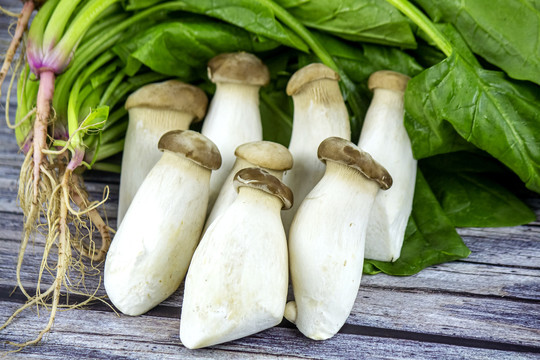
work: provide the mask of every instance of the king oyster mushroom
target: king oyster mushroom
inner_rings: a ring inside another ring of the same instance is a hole
[[[281,221],[280,210],[289,208],[293,200],[291,191],[277,178],[260,168],[246,168],[235,174],[234,185],[238,192],[238,196],[222,215],[215,220],[207,230],[195,252],[186,277],[180,324],[180,339],[187,348],[200,348],[244,337],[277,325],[282,321],[286,300],[288,285],[288,265],[286,236]]]
[[[285,174],[283,179],[293,192],[296,200],[292,210],[282,213],[285,230],[288,231],[294,215],[302,201],[322,177],[324,173],[324,165],[316,157],[317,149],[320,143],[328,137],[335,136],[350,140],[351,134],[348,112],[338,84],[339,76],[335,71],[320,63],[314,63],[300,69],[290,78],[286,90],[288,95],[292,96],[294,105],[293,126],[289,147],[294,159],[294,164],[291,170]]]
[[[234,152],[239,145],[249,142],[262,140],[262,126],[260,118],[259,101],[259,88],[268,84],[270,78],[268,69],[255,55],[243,52],[220,54],[209,61],[207,69],[209,79],[216,84],[216,91],[211,101],[208,113],[204,121],[201,132],[215,143],[220,151],[223,163],[220,169],[212,174],[209,209],[210,211],[220,190],[235,161]]]
[[[157,147],[158,141],[163,134],[171,130],[187,130],[193,121],[201,121],[205,114],[208,102],[206,94],[200,88],[175,80],[146,85],[129,96],[124,107],[129,111],[129,122],[125,139],[119,193],[118,224],[120,224],[136,193],[146,176],[162,155]]]
[[[370,217],[366,239],[365,254],[366,258],[384,261],[395,261],[399,258],[407,224],[411,212],[416,178],[417,162],[413,157],[410,140],[403,123],[404,113],[403,95],[410,77],[393,71],[379,71],[372,74],[368,81],[368,88],[373,91],[373,97],[364,122],[358,146],[369,153],[391,173],[394,183],[390,190],[378,193]]]
[[[289,247],[290,269],[295,301],[287,303],[285,317],[296,325],[301,332],[308,337],[317,340],[327,339],[336,334],[346,321],[354,304],[360,284],[363,266],[365,237],[370,210],[379,189],[389,189],[393,180],[384,168],[350,141],[335,137],[330,137],[321,143],[318,150],[318,157],[326,163],[326,170],[323,177],[303,201],[294,217],[289,234]]]
[[[158,147],[164,154],[152,169],[141,185],[114,238],[106,258],[104,282],[107,293],[111,301],[123,314],[138,315],[146,312],[167,298],[177,289],[184,277],[194,251],[199,240],[206,214],[211,170],[219,168],[221,161],[219,152],[214,144],[204,136],[194,131],[175,130],[165,133],[159,141]]]
[[[222,214],[225,210],[237,197],[237,193],[233,186],[233,181],[234,177],[239,170],[250,167],[260,167],[267,171],[274,176],[281,180],[283,176],[283,172],[291,168],[293,164],[293,158],[287,148],[280,144],[268,141],[255,141],[238,146],[235,151],[236,160],[233,167],[225,181],[222,187],[211,211],[206,221],[204,233],[208,227],[218,216]]]

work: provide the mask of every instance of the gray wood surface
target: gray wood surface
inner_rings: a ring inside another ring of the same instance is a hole
[[[530,195],[525,199],[536,211],[537,221],[525,226],[502,228],[458,229],[472,253],[468,259],[431,267],[412,277],[393,277],[382,274],[364,277],[352,314],[339,334],[330,340],[318,342],[307,339],[286,321],[276,327],[243,339],[201,350],[188,350],[181,345],[178,334],[182,289],[147,314],[136,317],[119,315],[102,302],[96,302],[80,309],[59,312],[53,329],[38,346],[31,346],[16,354],[6,354],[7,358],[26,359],[259,359],[361,359],[365,358],[396,359],[426,358],[439,359],[540,359],[540,196]],[[15,141],[13,131],[6,127],[2,106],[0,117],[0,238],[0,323],[26,301],[21,292],[15,289],[15,269],[22,228],[22,215],[16,199],[18,173],[22,160]],[[8,350],[7,341],[22,341],[33,338],[48,320],[48,310],[34,308],[25,312],[6,329],[0,331],[0,352]],[[96,172],[87,174],[86,182],[91,198],[99,200],[105,186],[109,186],[110,198],[106,205],[109,224],[115,228],[119,176]],[[44,239],[38,236],[28,250],[23,265],[22,282],[29,291],[34,291]],[[0,51],[7,47],[7,27],[11,20],[0,14]],[[99,275],[85,279],[88,289],[98,288],[97,295],[105,295]],[[0,0],[0,4],[12,10],[20,9],[20,2],[13,0]],[[43,286],[50,284],[51,276],[45,276]],[[16,104],[12,99],[10,110],[13,116]],[[6,84],[2,89],[2,103],[5,99]],[[71,296],[69,302],[76,303],[80,298]]]

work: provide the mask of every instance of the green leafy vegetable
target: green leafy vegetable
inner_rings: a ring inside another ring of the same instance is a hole
[[[456,227],[493,227],[522,225],[534,221],[536,217],[533,211],[516,196],[501,184],[509,174],[508,171],[488,157],[466,152],[435,156],[420,162],[420,166],[435,195],[446,214]]]
[[[308,51],[308,47],[295,33],[283,26],[276,20],[273,9],[264,1],[241,0],[223,0],[219,1],[207,0],[184,0],[180,2],[183,6],[183,10],[216,18],[237,26],[257,35],[274,40],[287,46],[303,51]],[[134,9],[143,8],[160,2],[162,0],[145,0],[141,1],[133,0],[128,4],[128,9]]]
[[[408,21],[392,6],[382,1],[374,0],[359,1],[351,0],[314,0],[292,3],[288,1],[279,0],[278,2],[306,26],[326,32],[349,40],[370,42],[385,45],[391,45],[409,48],[416,48],[416,42]]]
[[[540,85],[540,10],[538,5],[526,0],[515,1],[499,0],[446,0],[442,1],[416,0],[420,5],[430,16],[436,22],[448,22],[454,24],[474,52],[504,70],[511,77],[521,80],[530,80]]]
[[[130,58],[138,60],[139,64],[144,64],[156,72],[181,78],[185,81],[191,81],[203,78],[206,73],[206,64],[210,58],[220,53],[243,50],[250,52],[259,52],[275,48],[280,44],[269,40],[262,41],[248,32],[240,28],[224,23],[213,21],[205,17],[195,16],[183,17],[178,21],[162,23],[147,30],[130,41],[115,46],[115,52],[126,52]],[[138,68],[132,66],[132,71]],[[125,61],[129,62],[126,56]]]
[[[412,139],[414,155],[419,158],[470,147],[469,143],[489,153],[513,170],[532,191],[540,192],[540,95],[540,90],[534,86],[509,80],[501,73],[473,67],[455,52],[449,58],[422,73],[410,81],[405,98],[405,106],[407,111],[406,126]],[[452,128],[456,131],[463,140],[457,137]]]

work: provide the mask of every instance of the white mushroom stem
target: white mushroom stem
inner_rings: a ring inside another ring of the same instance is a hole
[[[216,143],[222,156],[223,162],[221,167],[211,178],[211,190],[209,204],[209,210],[211,210],[225,179],[230,171],[235,160],[234,152],[239,145],[249,142],[262,140],[262,127],[259,108],[259,88],[268,84],[269,80],[269,71],[259,58],[252,54],[244,52],[218,54],[208,62],[207,70],[209,79],[216,84],[216,91],[207,116],[203,124],[201,132]]]
[[[365,237],[368,218],[378,187],[376,183],[365,178],[343,165],[328,162],[327,174],[305,199],[291,226],[289,237],[289,246],[296,311],[296,318],[291,318],[292,303],[287,305],[288,310],[285,314],[288,320],[295,323],[299,330],[308,337],[317,340],[323,340],[334,336],[344,324],[351,311],[359,289],[363,265]]]
[[[391,179],[388,173],[367,154],[359,150],[354,144],[342,139],[331,138],[324,141],[319,148],[319,157],[326,160],[326,170],[324,176],[305,198],[294,217],[289,234],[289,247],[290,269],[295,301],[287,304],[285,316],[289,321],[293,322],[304,335],[315,340],[325,340],[335,335],[344,324],[352,309],[360,284],[364,259],[364,248],[369,214],[379,187],[384,188],[391,186]]]
[[[370,80],[372,86],[378,86],[373,89],[374,95],[366,116],[359,141],[359,147],[368,152],[391,173],[394,183],[392,188],[387,191],[378,193],[370,218],[366,240],[365,257],[371,259],[383,261],[396,261],[400,256],[406,228],[412,208],[417,167],[417,162],[413,157],[410,140],[403,123],[404,114],[403,103],[403,95],[408,77],[392,72],[380,72],[374,74]],[[384,83],[380,82],[397,76],[401,83],[401,87],[385,85],[389,88],[383,88]],[[379,84],[373,81],[377,75],[379,76]]]
[[[136,193],[146,176],[159,159],[161,155],[157,146],[159,140],[164,133],[173,130],[187,130],[192,122],[200,120],[205,116],[208,100],[206,95],[201,89],[177,80],[170,80],[162,82],[149,84],[142,87],[130,95],[126,100],[125,107],[129,112],[129,121],[125,139],[119,193],[118,224],[120,224]]]
[[[179,129],[183,130],[188,129],[193,119],[193,115],[172,110],[144,108],[133,108],[129,110],[129,125],[126,133],[119,190],[118,216],[117,223],[120,224],[138,189],[154,165],[158,162],[162,155],[157,146],[160,137],[165,133],[171,130]]]
[[[324,164],[317,159],[317,149],[320,143],[328,137],[334,136],[350,140],[350,125],[347,110],[337,80],[337,73],[334,79],[324,78],[309,82],[301,87],[293,96],[294,107],[293,126],[289,148],[294,160],[294,164],[291,170],[286,172],[283,179],[293,192],[295,197],[295,203],[290,211],[282,213],[284,228],[288,231],[294,215],[304,198],[323,176],[325,169]],[[321,70],[315,70],[324,72],[334,72],[326,67]],[[325,66],[321,64],[311,64],[317,68]],[[291,79],[290,84],[295,79]]]
[[[260,86],[234,83],[217,83],[215,94],[211,101],[207,116],[204,121],[201,133],[213,141],[217,146],[222,156],[222,167],[211,175],[209,209],[211,210],[220,190],[233,166],[235,160],[234,151],[240,145],[248,142],[262,140],[262,126],[260,118],[259,101],[259,92]]]
[[[292,156],[286,147],[278,143],[267,141],[255,141],[239,145],[235,151],[236,159],[231,171],[223,184],[212,209],[207,219],[203,234],[212,222],[226,210],[229,205],[233,203],[237,196],[237,192],[233,185],[233,181],[236,174],[242,169],[252,167],[258,167],[263,169],[280,180],[283,178],[283,171],[290,169],[293,163]]]
[[[282,321],[288,288],[288,272],[287,243],[280,216],[280,211],[284,203],[279,198],[260,189],[242,186],[236,199],[226,211],[208,229],[201,241],[194,255],[186,278],[180,325],[180,337],[183,345],[191,349],[209,346],[241,338],[277,325]]]
[[[105,266],[104,284],[110,301],[123,313],[129,315],[139,315],[149,310],[167,298],[177,289],[184,277],[192,256],[200,237],[206,213],[211,169],[219,167],[219,153],[214,145],[198,133],[191,131],[173,131],[165,134],[159,141],[159,147],[163,151],[163,155],[144,180],[113,240],[106,259]]]
[[[210,225],[232,204],[237,197],[237,193],[233,186],[233,180],[236,173],[243,169],[255,166],[254,164],[244,159],[237,158],[233,167],[226,178],[215,202],[209,215],[208,215],[203,233],[205,233]],[[265,168],[269,173],[281,180],[283,176],[283,170],[273,170]]]

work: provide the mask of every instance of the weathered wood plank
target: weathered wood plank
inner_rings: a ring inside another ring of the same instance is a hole
[[[463,358],[482,359],[492,356],[500,358],[527,359],[536,358],[533,352],[513,352],[496,349],[468,347],[415,340],[397,339],[379,336],[340,334],[329,340],[321,342],[313,341],[304,337],[296,330],[282,327],[276,327],[255,335],[207,349],[187,350],[181,344],[178,336],[179,318],[158,318],[150,316],[132,317],[118,317],[112,313],[96,311],[78,311],[77,319],[64,313],[59,314],[54,329],[40,346],[26,349],[20,358],[27,358],[31,355],[54,359],[67,358],[116,359],[143,359],[158,358],[162,359],[195,358],[229,359],[244,358],[297,358],[342,359],[381,358],[408,359],[417,357],[453,359]],[[5,340],[18,340],[33,333],[36,325],[42,324],[47,320],[43,318],[36,322],[29,319],[22,319],[14,324],[14,328]]]
[[[383,274],[378,274],[374,276],[364,276],[362,282],[362,288],[385,289],[389,291],[403,291],[416,290],[421,292],[436,291],[442,293],[487,296],[527,300],[540,300],[540,270],[525,268],[512,268],[473,264],[464,262],[455,262],[431,267],[414,276],[406,277],[394,277]],[[0,284],[9,285],[15,277],[15,267],[19,246],[18,240],[0,242]],[[35,269],[39,268],[42,248],[38,243],[43,241],[38,239],[35,246],[29,246],[23,264],[22,281],[28,281],[28,285],[32,285],[35,278]],[[92,289],[97,287],[98,279],[88,277],[87,282],[88,287]]]
[[[423,334],[447,336],[454,336],[481,341],[497,342],[510,345],[514,344],[536,346],[540,352],[540,307],[538,301],[495,296],[461,293],[452,293],[436,287],[420,289],[413,287],[408,289],[396,280],[393,288],[382,288],[368,284],[361,287],[355,305],[346,324],[364,327],[369,327]],[[182,286],[174,295],[153,311],[167,317],[180,312]],[[0,287],[13,286],[5,279],[0,279]],[[508,285],[520,291],[527,286]],[[25,287],[32,280],[24,276]],[[93,290],[93,285],[87,287]],[[97,294],[104,294],[102,290]],[[142,322],[135,325],[142,326]]]

